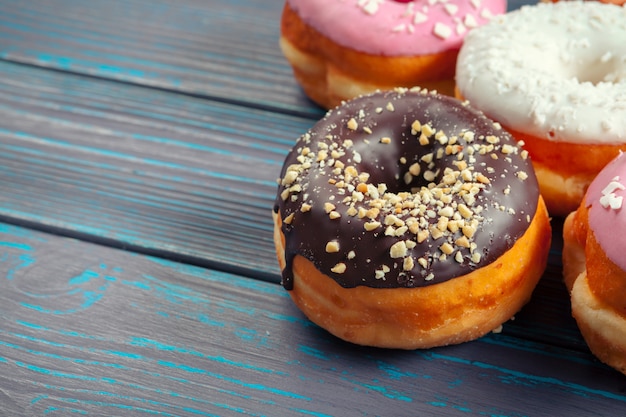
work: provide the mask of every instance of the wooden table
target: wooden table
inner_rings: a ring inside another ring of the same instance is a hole
[[[626,377],[599,363],[588,351],[570,315],[567,295],[561,280],[561,219],[553,219],[554,241],[547,270],[530,303],[502,331],[462,345],[423,351],[399,351],[364,348],[341,342],[306,320],[279,285],[279,272],[273,249],[271,212],[279,171],[289,146],[323,114],[303,96],[277,46],[282,0],[29,0],[0,0],[0,416],[71,415],[178,416],[428,416],[432,415],[529,416],[624,415],[626,408]]]

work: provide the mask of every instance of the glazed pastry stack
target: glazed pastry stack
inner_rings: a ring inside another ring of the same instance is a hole
[[[530,152],[544,198],[551,215],[565,216],[578,206],[588,185],[601,169],[622,150],[626,150],[626,44],[626,8],[595,2],[561,2],[537,4],[497,17],[488,24],[470,32],[466,38],[458,59],[456,75],[458,95],[499,122],[519,140],[525,142],[525,148]]]
[[[563,270],[566,285],[571,294],[572,313],[591,350],[599,359],[626,374],[626,277],[624,257],[626,220],[623,202],[626,186],[626,159],[621,152],[626,148],[626,8],[595,2],[560,2],[537,4],[496,18],[467,36],[457,63],[457,95],[466,99],[499,122],[525,145],[531,156],[543,196],[552,215],[567,216],[564,226]]]
[[[593,353],[604,362],[626,374],[626,262],[624,258],[626,172],[626,78],[626,8],[594,2],[544,2],[505,14],[502,4],[478,0],[417,2],[374,0],[319,1],[287,0],[283,14],[281,46],[305,92],[316,102],[332,110],[312,130],[301,137],[284,163],[274,212],[276,248],[285,286],[295,303],[313,321],[344,340],[366,345],[411,349],[432,347],[472,340],[499,326],[526,303],[546,265],[550,227],[543,199],[551,216],[565,217],[563,259],[565,283],[571,294],[573,315]],[[431,86],[450,93],[450,65],[456,61],[456,95],[466,103],[418,89],[394,89],[400,85]],[[425,27],[426,49],[413,49],[412,36]],[[533,203],[529,206],[512,205],[511,194]],[[377,88],[388,92],[362,95]],[[392,23],[380,23],[382,17],[392,17]],[[497,220],[508,216],[512,223]]]
[[[454,88],[454,75],[456,59],[463,38],[469,30],[487,22],[491,17],[506,12],[506,0],[421,0],[405,2],[390,0],[287,0],[282,14],[280,46],[285,56],[292,66],[296,79],[310,98],[326,109],[335,107],[345,100],[380,89],[419,86],[452,95]]]
[[[578,209],[567,217],[564,226],[564,239],[563,258],[565,283],[571,292],[572,312],[584,337],[592,351],[598,358],[622,372],[626,373],[626,281],[626,259],[624,255],[626,222],[626,154],[620,154],[592,182],[583,201]]]

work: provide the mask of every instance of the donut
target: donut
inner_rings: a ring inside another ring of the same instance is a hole
[[[468,34],[459,54],[456,73],[457,97],[466,99],[489,117],[497,121],[517,139],[524,142],[531,156],[542,194],[551,215],[564,217],[578,207],[589,184],[602,168],[626,147],[626,8],[597,2],[564,1],[556,3],[542,3],[525,7],[495,18]]]
[[[606,166],[591,183],[578,209],[570,214],[565,220],[563,228],[563,273],[566,286],[570,292],[572,313],[584,338],[592,351],[601,361],[626,374],[626,300],[623,296],[626,292],[626,259],[623,252],[626,247],[626,238],[621,231],[626,230],[626,207],[623,200],[626,196],[626,154],[620,154]]]
[[[468,342],[498,328],[526,304],[546,265],[552,230],[527,153],[496,123],[455,98],[417,89],[397,89],[360,96],[330,111],[294,144],[282,168],[273,214],[275,247],[282,272],[282,284],[296,304],[311,321],[343,340],[361,345],[403,349],[423,348]]]
[[[607,3],[619,5],[624,5],[625,2],[626,4],[626,0],[583,0],[586,1],[599,1],[602,3]],[[567,1],[581,1],[579,0],[543,0],[541,1],[550,2]]]
[[[383,0],[286,0],[281,19],[281,34],[279,43],[284,55],[293,68],[294,76],[308,97],[326,109],[333,108],[345,100],[373,91],[418,85],[453,96],[455,61],[463,38],[469,30],[486,22],[493,16],[506,12],[506,0],[425,0],[405,1]]]

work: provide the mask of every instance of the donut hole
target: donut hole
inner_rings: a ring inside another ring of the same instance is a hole
[[[606,52],[605,54],[595,57],[595,59],[587,60],[580,62],[574,75],[574,76],[579,83],[590,83],[594,85],[597,85],[601,83],[616,83],[626,79],[626,73],[624,73],[623,62],[612,54],[611,52]]]
[[[443,176],[443,170],[439,167],[432,167],[416,159],[414,162],[399,166],[399,174],[396,178],[396,181],[388,183],[388,190],[394,193],[406,192],[413,193],[419,192],[419,190],[423,187],[429,188],[433,183],[438,184]],[[416,172],[415,166],[419,166]]]

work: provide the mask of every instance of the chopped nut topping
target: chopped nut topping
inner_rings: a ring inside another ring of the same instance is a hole
[[[404,241],[399,241],[392,245],[390,249],[390,254],[391,258],[398,258],[405,257],[407,253],[407,249],[406,244]]]
[[[446,242],[439,247],[442,252],[447,255],[451,255],[454,251],[454,248],[450,243]]]
[[[466,219],[470,219],[473,215],[474,213],[464,204],[459,204],[458,207],[458,211],[461,215],[462,217]]]
[[[291,213],[283,219],[283,223],[287,224],[291,224],[294,218],[294,213]]]
[[[335,253],[339,252],[339,243],[336,241],[331,241],[327,242],[325,249],[327,253]]]
[[[414,263],[413,258],[409,257],[405,257],[403,261],[403,270],[405,271],[409,271],[413,269],[415,264]]]
[[[471,259],[473,263],[478,263],[480,262],[481,256],[478,252],[473,252],[471,256]]]
[[[364,224],[364,227],[366,231],[373,231],[377,229],[381,226],[381,223],[376,221],[371,221]]]
[[[421,132],[421,124],[419,120],[415,120],[412,124],[411,127],[412,131],[410,132],[414,135],[417,135],[418,132]]]
[[[417,279],[434,280],[438,262],[453,262],[459,264],[479,264],[484,248],[478,248],[477,232],[484,229],[495,209],[514,214],[512,198],[501,200],[495,205],[487,200],[485,190],[492,192],[494,184],[500,188],[492,193],[501,198],[513,194],[511,185],[502,184],[500,172],[494,170],[494,166],[510,163],[509,173],[514,173],[521,181],[529,177],[514,161],[528,157],[528,152],[505,142],[504,132],[483,135],[470,131],[444,131],[427,118],[409,121],[413,142],[425,147],[417,150],[417,155],[404,151],[397,156],[396,165],[400,172],[383,173],[384,178],[396,177],[397,182],[387,188],[376,171],[390,169],[364,148],[376,143],[389,144],[396,152],[396,146],[406,146],[409,137],[388,137],[377,131],[377,123],[369,118],[373,113],[395,112],[394,102],[389,101],[385,106],[362,110],[343,117],[344,128],[362,132],[361,138],[341,140],[336,133],[326,135],[317,143],[314,135],[303,135],[293,164],[285,169],[283,177],[278,179],[281,200],[298,204],[282,222],[289,225],[294,219],[294,212],[299,215],[298,221],[304,221],[311,216],[299,214],[312,211],[313,196],[331,188],[331,194],[323,205],[324,212],[339,225],[345,222],[363,225],[363,234],[371,233],[392,243],[389,250],[387,265],[379,265],[375,273],[377,279],[385,279],[392,268],[400,281]],[[345,260],[355,259],[358,238],[346,245],[344,240],[332,240],[326,243],[326,253],[337,253]],[[319,179],[312,186],[307,177],[307,171],[313,168]],[[347,264],[339,263],[332,270],[336,273],[345,273]],[[361,156],[357,149],[369,157],[365,167],[360,167]],[[416,266],[422,268],[416,276],[412,271]],[[531,217],[522,212],[529,222]],[[418,90],[424,95],[431,92]],[[495,130],[502,129],[494,123]],[[364,263],[373,261],[363,258]]]

